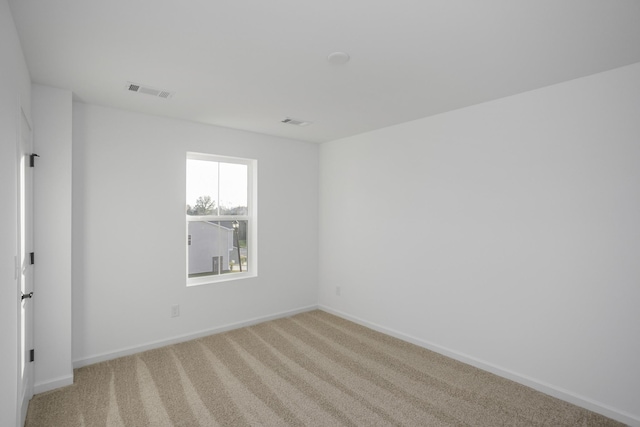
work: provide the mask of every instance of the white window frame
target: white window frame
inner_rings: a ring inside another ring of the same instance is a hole
[[[257,234],[257,160],[252,159],[224,156],[204,153],[186,152],[185,167],[188,160],[199,160],[223,163],[231,163],[247,165],[247,215],[205,215],[195,216],[186,214],[185,229],[185,255],[186,265],[185,274],[187,286],[196,286],[249,278],[258,276]],[[189,278],[189,222],[216,221],[247,221],[247,272],[241,272]],[[185,201],[186,199],[186,181],[185,183]]]

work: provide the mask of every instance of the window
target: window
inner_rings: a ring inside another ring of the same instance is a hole
[[[254,181],[256,174],[256,160],[226,157],[195,153],[187,153],[186,168],[186,211],[187,285],[196,285],[220,281],[256,276],[257,271],[256,252],[256,186]]]

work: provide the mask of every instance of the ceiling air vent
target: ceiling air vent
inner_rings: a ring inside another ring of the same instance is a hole
[[[159,90],[151,87],[129,82],[127,85],[126,89],[129,91],[145,94],[167,99],[173,96],[173,93],[169,92],[170,91]]]
[[[301,127],[307,126],[311,124],[312,122],[296,119],[290,118],[286,118],[280,121],[283,123]]]

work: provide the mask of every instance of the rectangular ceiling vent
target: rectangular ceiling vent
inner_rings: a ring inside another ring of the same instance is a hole
[[[296,119],[290,118],[286,118],[280,121],[283,123],[301,127],[307,126],[311,124],[312,122]]]
[[[128,81],[126,89],[133,92],[145,94],[161,98],[167,99],[173,96],[173,93],[168,91],[156,89],[151,87],[129,82]]]

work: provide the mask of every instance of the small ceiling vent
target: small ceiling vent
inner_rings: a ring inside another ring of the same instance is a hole
[[[280,121],[283,123],[301,127],[307,126],[311,124],[312,122],[296,119],[290,118],[286,118]]]
[[[173,93],[168,91],[153,88],[134,83],[128,82],[126,89],[129,91],[140,93],[162,98],[167,99],[173,96]]]

